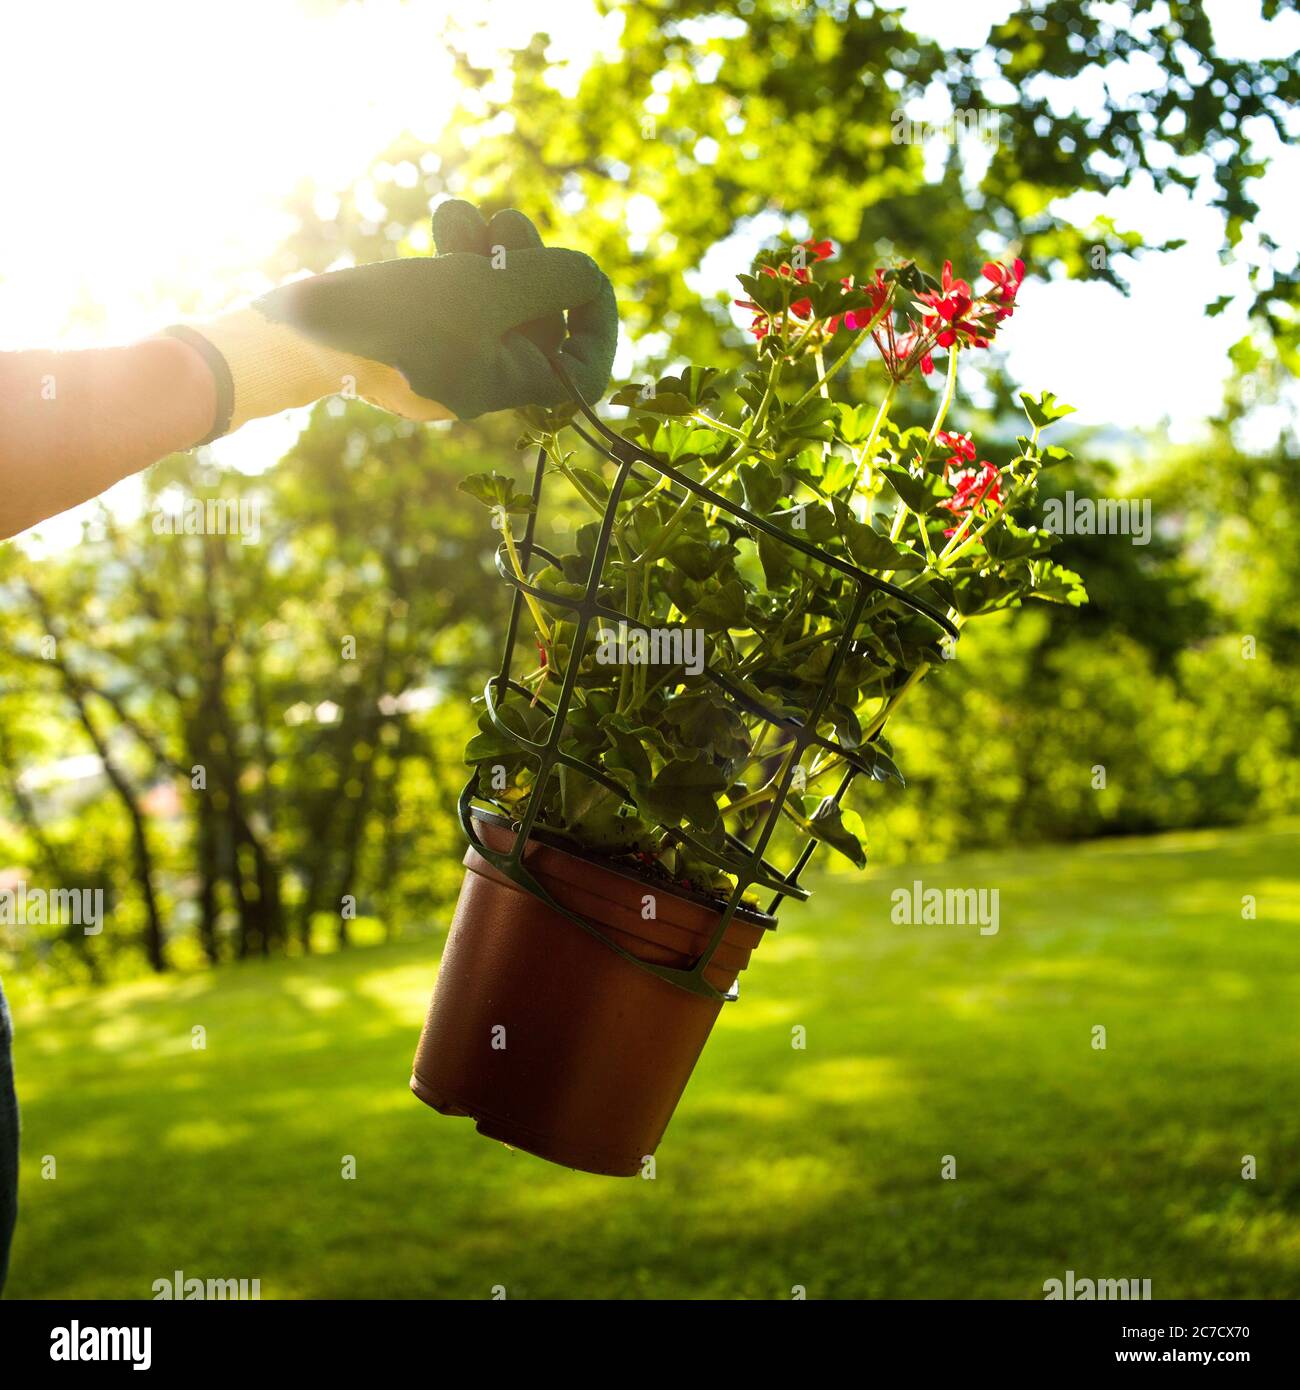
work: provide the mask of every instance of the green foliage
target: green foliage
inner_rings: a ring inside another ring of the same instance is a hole
[[[752,293],[759,362],[730,390],[712,368],[692,366],[647,388],[629,384],[613,397],[633,412],[622,432],[648,455],[749,510],[771,533],[646,470],[612,502],[612,478],[577,470],[564,424],[537,436],[555,474],[611,528],[607,556],[599,563],[595,520],[580,527],[568,551],[526,576],[508,515],[514,484],[499,475],[480,475],[461,487],[493,509],[516,580],[533,582],[547,597],[528,596],[539,659],[502,702],[499,728],[486,713],[466,752],[479,796],[513,815],[535,788],[537,757],[511,734],[539,743],[549,734],[550,702],[569,670],[576,684],[557,747],[591,775],[569,768],[539,789],[541,822],[584,845],[661,861],[675,877],[700,886],[723,886],[741,848],[763,835],[775,805],[797,833],[821,841],[860,867],[866,862],[864,823],[831,795],[851,766],[877,779],[903,780],[881,731],[905,695],[948,654],[944,628],[1033,599],[1077,607],[1086,598],[1079,575],[1045,558],[1057,537],[1025,521],[1046,456],[1039,433],[1070,411],[1049,392],[1024,400],[1034,431],[1001,466],[974,460],[974,445],[945,431],[962,341],[984,346],[1013,305],[996,286],[980,296],[905,267],[923,312],[919,326],[892,299],[903,278],[882,271],[853,325],[846,323],[841,272],[819,275],[802,267],[799,247],[794,271],[779,253],[762,255],[742,284]],[[900,430],[888,416],[899,387],[942,344],[948,348],[949,383],[930,431]],[[871,335],[885,355],[891,378],[883,401],[832,401],[824,352],[844,363]],[[571,602],[589,581],[601,606],[623,615],[617,631],[602,619],[590,627],[580,648]],[[756,711],[756,705],[807,725],[839,749],[797,748],[793,736]],[[848,562],[870,576],[863,607],[854,613],[860,582]]]
[[[712,0],[606,0],[612,23],[593,62],[565,63],[544,35],[500,55],[452,29],[447,43],[458,54],[465,95],[438,153],[437,187],[499,189],[504,202],[548,211],[547,239],[583,245],[614,278],[631,335],[670,335],[674,360],[717,359],[717,329],[700,315],[690,278],[716,243],[759,217],[778,218],[798,233],[833,237],[851,259],[877,259],[901,248],[936,266],[953,246],[1016,244],[1035,273],[1123,284],[1128,259],[1178,248],[1104,216],[1078,223],[1061,204],[1070,194],[1103,194],[1149,178],[1158,190],[1211,186],[1228,256],[1259,217],[1253,187],[1267,139],[1288,139],[1289,113],[1300,101],[1300,75],[1285,49],[1263,61],[1245,61],[1218,48],[1210,16],[1201,5],[1146,0],[1120,7],[1100,0],[1054,0],[1012,7],[977,49],[959,50],[910,30],[897,7],[758,0],[742,9]],[[1245,258],[1251,312],[1262,333],[1295,355],[1298,287],[1289,250],[1266,234]],[[929,111],[941,104],[986,118],[988,161],[969,159],[966,146],[978,133],[952,139],[940,169],[926,168],[926,149],[907,119],[925,94]],[[325,265],[343,233],[355,241],[361,210],[346,205],[340,220],[320,224],[304,209]],[[660,227],[647,240],[628,236],[629,205],[652,202]],[[1124,65],[1124,83],[1103,80],[1109,64]],[[1073,78],[1090,94],[1084,102],[1071,100]],[[722,304],[709,304],[718,323],[727,323]],[[387,158],[421,157],[398,146]],[[740,356],[733,334],[728,361]]]
[[[513,513],[528,513],[534,509],[529,495],[515,491],[513,480],[494,471],[472,475],[462,480],[458,485],[459,489],[486,505]]]
[[[1019,398],[1035,430],[1040,430],[1074,412],[1074,407],[1058,402],[1053,392],[1044,390],[1036,400],[1027,393],[1021,393]]]
[[[0,949],[53,978],[105,978],[134,970],[347,944],[360,918],[379,912],[391,933],[427,923],[435,904],[455,888],[460,836],[452,814],[466,729],[465,701],[490,657],[488,621],[500,599],[459,481],[481,459],[474,438],[446,438],[360,408],[322,407],[280,465],[257,478],[215,473],[202,459],[179,455],[149,472],[146,514],[134,519],[103,512],[80,545],[39,560],[12,546],[0,548],[0,865],[35,884],[105,888],[106,930],[88,937],[76,927],[0,928]],[[261,535],[159,533],[155,509],[197,500],[258,506]],[[89,774],[67,760],[99,755],[113,771]]]

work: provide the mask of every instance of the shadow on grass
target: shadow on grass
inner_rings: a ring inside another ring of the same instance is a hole
[[[1156,1298],[1300,1294],[1300,1055],[1294,919],[1300,909],[1295,835],[1262,832],[1095,845],[881,872],[859,883],[833,878],[765,944],[705,1054],[658,1155],[655,1180],[618,1181],[571,1173],[481,1139],[469,1124],[429,1112],[406,1091],[407,1071],[436,968],[427,942],[240,968],[23,1009],[17,1053],[25,1105],[23,1208],[11,1295],[149,1297],[153,1281],[173,1273],[261,1279],[263,1296],[486,1297],[498,1283],[513,1297],[786,1297],[799,1284],[813,1297],[1038,1297],[1051,1276],[1150,1277]],[[916,876],[930,886],[999,886],[1002,928],[991,938],[969,928],[894,926],[888,894]],[[1258,919],[1241,920],[1242,894],[1259,895]],[[1242,1181],[1243,1155],[1254,1155],[1259,1177]],[[44,1155],[56,1160],[57,1177],[41,1178]]]

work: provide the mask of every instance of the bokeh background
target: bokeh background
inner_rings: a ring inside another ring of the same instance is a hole
[[[984,258],[1020,254],[1030,267],[1021,305],[949,420],[995,449],[1019,432],[1014,390],[1049,388],[1078,407],[1067,432],[1077,463],[1048,475],[1054,493],[1150,504],[1152,536],[1066,536],[1058,557],[1086,577],[1091,605],[981,621],[890,727],[909,786],[862,793],[874,861],[865,877],[822,872],[812,902],[789,910],[723,1017],[646,1182],[593,1179],[508,1151],[414,1102],[405,1081],[460,873],[460,751],[498,642],[506,601],[478,506],[455,489],[466,472],[522,469],[512,419],[417,427],[340,399],[253,425],[0,548],[0,884],[103,889],[106,930],[0,923],[0,965],[15,1014],[25,1166],[10,1295],[148,1297],[160,1277],[260,1278],[263,1296],[780,1297],[1038,1297],[1050,1277],[1151,1278],[1156,1298],[1300,1294],[1300,740],[1297,438],[1296,9],[1283,3],[841,3],[837,0],[449,5],[266,3],[49,5],[6,21],[0,116],[28,135],[0,152],[0,348],[109,344],[229,307],[290,276],[430,250],[429,209],[447,195],[526,210],[550,241],[590,251],[615,281],[622,309],[619,381],[699,362],[735,370],[750,351],[732,277],[779,233],[832,238],[846,275],[902,254],[973,277]],[[915,880],[1001,891],[1000,932],[892,923],[890,892]],[[158,535],[154,513],[213,496],[258,507],[259,538]],[[846,389],[874,400],[881,371],[864,353]],[[945,130],[952,112],[983,114],[995,140]],[[936,387],[915,384],[903,412],[928,422]]]

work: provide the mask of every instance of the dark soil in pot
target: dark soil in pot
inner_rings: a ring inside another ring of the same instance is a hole
[[[445,1114],[472,1116],[481,1133],[565,1166],[603,1174],[634,1176],[660,1141],[722,1005],[641,970],[504,876],[471,847],[463,860],[467,870],[413,1068],[411,1088],[419,1098]],[[604,930],[610,940],[645,961],[686,968],[701,954],[717,924],[721,910],[707,899],[622,870],[548,840],[531,839],[524,863],[555,900]],[[757,912],[737,912],[706,974],[719,991],[729,988],[774,920]],[[503,818],[475,813],[477,831],[491,850],[507,851],[515,834]],[[654,894],[655,918],[642,919],[644,895]]]

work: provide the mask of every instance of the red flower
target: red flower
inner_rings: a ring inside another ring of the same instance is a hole
[[[999,506],[1002,501],[999,470],[988,461],[980,461],[977,468],[963,470],[952,477],[955,488],[954,494],[939,505],[960,518],[965,514],[975,515],[985,500]],[[950,538],[961,527],[955,526],[945,531],[945,536]]]
[[[832,336],[838,331],[841,321],[841,315],[833,315],[825,321],[825,330],[828,336]],[[853,287],[853,276],[841,277],[840,282],[845,293]],[[844,322],[850,329],[854,327],[852,313],[846,313],[843,317]]]
[[[770,330],[770,322],[768,313],[751,300],[743,299],[738,299],[732,302],[737,306],[754,311],[754,315],[749,331],[756,339],[760,340],[766,336]]]
[[[865,327],[884,305],[890,294],[890,286],[885,282],[883,269],[878,267],[875,272],[875,281],[859,287],[870,296],[871,304],[869,311],[851,311],[845,314],[845,325],[853,332]],[[846,289],[852,283],[846,280]]]
[[[982,276],[995,287],[984,296],[997,305],[995,320],[1000,321],[1013,314],[1015,298],[1024,278],[1025,268],[1023,260],[1017,258],[1009,268],[995,262],[986,263],[982,269]]]
[[[952,274],[952,266],[950,261],[945,261],[942,269],[941,280],[941,291],[943,295],[961,295],[969,300],[971,294],[970,287],[964,280],[958,279],[954,280]]]
[[[988,329],[978,321],[978,316],[966,318],[974,303],[970,287],[964,280],[953,279],[951,262],[946,261],[943,267],[940,291],[926,291],[920,297],[920,306],[923,310],[923,324],[927,331],[935,334],[936,345],[947,348],[963,343],[978,347],[988,347],[990,335]]]
[[[940,431],[935,437],[937,443],[952,452],[948,463],[960,460],[966,462],[975,462],[976,451],[971,434],[964,435]]]
[[[778,269],[766,265],[760,268],[761,272],[773,278],[792,278],[801,283],[806,283],[811,279],[809,270],[805,267],[794,269],[787,263],[782,263]]]
[[[811,254],[814,261],[818,261],[830,258],[834,255],[833,243],[828,239],[815,241],[811,238],[801,243]]]

